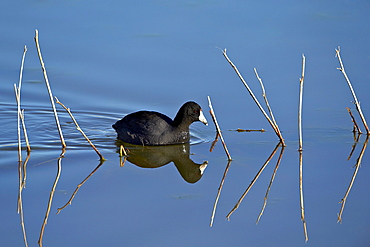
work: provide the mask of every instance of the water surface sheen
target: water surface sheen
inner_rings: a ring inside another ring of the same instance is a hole
[[[368,1],[320,1],[300,2],[185,0],[181,1],[152,1],[147,3],[123,1],[104,2],[98,1],[8,1],[3,4],[0,25],[3,36],[0,42],[0,196],[2,200],[0,246],[23,246],[24,242],[17,206],[19,187],[17,144],[17,117],[13,83],[18,83],[20,62],[24,45],[28,46],[23,77],[21,97],[32,152],[28,158],[22,137],[22,160],[27,161],[25,187],[22,191],[24,224],[29,245],[36,247],[52,191],[50,214],[43,235],[43,246],[351,246],[370,246],[370,216],[368,212],[370,183],[368,177],[370,170],[368,150],[364,149],[365,135],[361,135],[354,150],[351,118],[345,108],[349,106],[360,124],[350,92],[340,71],[334,49],[340,45],[342,58],[365,115],[370,115],[369,87],[370,43]],[[116,142],[116,133],[110,126],[125,115],[138,110],[155,110],[173,118],[182,104],[191,100],[201,105],[209,124],[195,123],[191,125],[191,145],[152,148],[127,146],[129,159],[119,158],[120,143]],[[263,81],[271,107],[287,144],[269,192],[266,206],[258,224],[255,223],[264,204],[264,198],[280,154],[279,148],[256,182],[254,178],[275,148],[279,140],[218,48],[227,48],[227,53],[264,106],[260,86],[253,72],[255,67]],[[107,160],[99,163],[99,157],[76,128],[66,111],[60,105],[56,105],[67,147],[63,157],[60,142],[33,39],[35,29],[39,29],[39,39],[53,94],[70,109],[82,129]],[[305,213],[309,242],[305,244],[299,197],[299,168],[297,118],[299,79],[301,75],[301,53],[306,55],[306,68],[303,103],[303,185]],[[215,133],[207,102],[209,95],[229,151],[233,159],[229,166],[220,140],[210,153]],[[341,224],[336,223],[342,200],[355,171],[357,175],[346,202]],[[230,221],[224,220],[252,181],[255,182],[236,211],[230,217]],[[213,226],[209,227],[212,212],[218,191],[220,191]],[[265,129],[265,132],[237,132],[237,129]],[[358,171],[354,167],[363,148],[362,163]],[[225,168],[228,172],[222,183]],[[58,174],[56,187],[51,191]]]

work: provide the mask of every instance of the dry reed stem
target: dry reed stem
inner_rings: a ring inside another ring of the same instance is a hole
[[[336,57],[337,57],[340,64],[340,68],[336,68],[341,71],[346,80],[352,94],[354,101],[354,103],[362,121],[364,126],[366,130],[367,135],[370,135],[370,131],[365,118],[362,112],[362,111],[361,107],[351,83],[345,71],[345,70],[340,54],[340,47],[337,48],[339,49],[335,49],[336,53]]]
[[[229,161],[232,160],[232,159],[228,150],[225,142],[221,133],[221,130],[218,124],[213,108],[211,102],[210,96],[207,96],[209,104],[210,112],[211,115],[216,128],[218,134],[220,138],[222,143],[227,156]]]
[[[49,216],[51,208],[53,197],[61,174],[62,164],[62,159],[64,156],[66,150],[63,147],[61,155],[59,157],[57,162],[58,166],[57,170],[57,174],[54,181],[52,188],[50,192],[49,198],[45,215],[44,219],[40,232],[38,243],[40,247],[42,247],[43,243],[43,238],[44,232]]]
[[[100,160],[100,162],[98,166],[83,180],[80,184],[78,184],[75,190],[68,201],[65,205],[57,209],[57,214],[59,214],[61,210],[62,210],[67,207],[67,206],[72,204],[72,201],[76,195],[78,191],[85,182],[97,171],[104,162],[104,160]]]
[[[231,215],[237,210],[244,198],[248,193],[258,179],[260,175],[261,175],[263,171],[274,156],[276,154],[279,145],[277,145],[272,152],[268,158],[257,173],[253,179],[248,187],[242,195],[234,207],[228,214],[226,217],[229,221],[231,216]],[[284,146],[282,142],[278,142],[283,146]]]
[[[38,31],[36,28],[35,33],[35,37],[34,37],[38,54],[41,66],[43,72],[44,78],[49,95],[50,100],[54,114],[56,124],[60,138],[62,146],[62,150],[63,149],[66,147],[66,143],[65,143],[61,127],[60,126],[58,115],[56,109],[54,102],[53,96],[49,82],[45,66],[43,60],[39,43],[38,35]]]
[[[18,145],[18,161],[21,162],[22,162],[22,155],[21,138],[21,132],[20,123],[21,125],[20,117],[21,113],[20,106],[20,102],[19,98],[18,89],[16,85],[17,84],[14,84],[15,98],[16,96],[17,106],[17,127]]]
[[[263,129],[257,130],[259,129],[241,129],[239,128],[235,130],[230,130],[230,131],[245,132],[265,132],[265,130]]]
[[[22,161],[21,148],[20,128],[20,124],[21,122],[23,130],[23,131],[27,149],[27,153],[29,153],[31,152],[31,148],[29,143],[27,131],[25,123],[24,114],[24,109],[21,110],[20,107],[20,99],[19,95],[20,91],[17,87],[15,83],[14,86],[14,87],[16,99],[18,107],[17,114],[18,112],[18,161]],[[20,123],[19,122],[19,121],[20,118]]]
[[[120,145],[120,167],[123,167],[127,159],[127,155],[128,156],[126,151],[123,145]],[[122,158],[123,156],[123,160]]]
[[[123,145],[120,145],[120,156],[122,157],[123,156],[127,156],[127,153]]]
[[[302,111],[303,93],[303,89],[305,73],[305,57],[303,53],[302,56],[302,73],[301,77],[299,81],[300,82],[299,99],[298,119],[299,140],[299,149],[297,150],[301,151],[303,150],[302,137]]]
[[[31,148],[29,142],[28,136],[25,123],[24,114],[24,109],[22,109],[21,114],[21,120],[23,128],[23,131],[25,139],[27,149],[27,153],[30,153],[31,152]]]
[[[219,200],[223,185],[231,163],[231,160],[229,160],[226,167],[222,178],[220,184],[218,188],[218,191],[214,204],[211,217],[210,226],[211,228],[213,225],[214,219],[218,202]]]
[[[348,160],[350,160],[354,152],[360,137],[362,133],[351,111],[350,108],[346,107],[346,108],[349,113],[353,123],[354,123],[353,130],[354,144],[353,143],[351,151],[347,159]]]
[[[348,196],[351,190],[358,172],[359,168],[360,168],[363,156],[367,147],[368,139],[369,141],[369,136],[367,136],[360,153],[358,158],[357,159],[354,172],[349,185],[342,200],[340,201],[341,205],[341,208],[339,213],[338,214],[337,222],[340,223],[342,222],[342,216],[347,199]]]
[[[80,132],[88,142],[98,155],[100,158],[100,160],[105,160],[105,159],[98,150],[95,146],[86,135],[80,127],[72,114],[69,108],[67,108],[64,104],[59,101],[57,97],[55,97],[56,103],[60,104],[63,108],[67,111],[75,125],[77,130],[80,131]]]
[[[299,155],[299,182],[300,202],[301,216],[301,220],[303,224],[303,228],[304,232],[305,240],[307,243],[308,239],[307,224],[305,218],[304,200],[303,189],[303,148],[302,127],[302,114],[303,94],[303,90],[305,74],[305,57],[303,53],[302,55],[302,72],[301,77],[299,81],[300,85],[299,92],[299,98],[298,117],[298,121],[299,149],[298,147]]]
[[[27,50],[27,46],[24,46],[20,69],[18,87],[15,83],[14,86],[15,96],[17,104],[17,123],[18,145],[18,177],[19,181],[18,188],[18,192],[17,211],[20,217],[20,222],[22,230],[24,243],[26,247],[28,246],[28,244],[24,220],[23,204],[22,195],[23,188],[25,187],[25,182],[26,178],[25,175],[25,171],[26,165],[29,159],[29,151],[25,161],[23,165],[22,159],[21,136],[21,130],[20,126],[22,121],[26,140],[28,143],[27,135],[25,129],[23,114],[21,110],[21,102],[20,97],[22,81],[24,67],[24,63]]]
[[[277,145],[277,147],[280,146],[280,145],[282,146],[281,149],[277,162],[272,175],[267,189],[265,195],[264,199],[264,203],[262,207],[261,211],[256,221],[256,224],[258,224],[265,210],[267,203],[269,193],[276,175],[278,169],[284,152],[285,147],[282,145],[281,144],[281,142],[280,141]]]
[[[257,78],[260,83],[262,91],[262,95],[263,97],[268,110],[273,123],[274,123],[274,129],[279,132],[279,128],[273,114],[272,110],[270,106],[267,98],[266,93],[262,80],[259,76],[256,68],[254,68],[254,72]]]
[[[350,115],[351,118],[354,125],[353,132],[356,132],[356,130],[359,134],[363,134],[362,133],[352,113],[350,108],[346,107],[347,110]]]
[[[22,161],[21,148],[21,140],[20,127],[21,109],[21,105],[20,98],[21,88],[23,75],[25,56],[26,56],[27,48],[28,47],[24,46],[23,54],[22,56],[20,70],[18,86],[18,88],[15,83],[14,86],[15,94],[17,105],[17,120],[18,140],[18,161]]]
[[[276,130],[276,126],[274,123],[267,114],[261,105],[258,100],[255,96],[250,88],[240,73],[237,68],[232,62],[229,58],[226,53],[226,49],[224,49],[223,51],[222,49],[223,55],[228,62],[234,70],[248,91],[250,95],[254,101],[269,123],[284,146],[285,146],[285,143],[280,131],[277,128]]]

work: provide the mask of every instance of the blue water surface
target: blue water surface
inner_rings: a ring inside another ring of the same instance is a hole
[[[35,29],[39,30],[39,41],[53,94],[72,111],[78,123],[107,160],[97,169],[79,189],[71,204],[57,214],[57,209],[66,204],[79,184],[99,165],[99,158],[76,129],[68,114],[58,105],[58,111],[68,149],[61,161],[61,173],[52,198],[50,213],[42,239],[43,246],[364,246],[370,246],[369,182],[369,156],[365,149],[360,168],[345,205],[342,224],[336,223],[341,201],[347,189],[366,138],[362,134],[351,159],[347,160],[353,146],[352,121],[345,107],[350,107],[357,121],[361,124],[345,79],[339,70],[335,50],[340,46],[342,59],[365,115],[370,115],[369,87],[370,71],[369,1],[228,1],[216,0],[174,1],[152,1],[7,1],[2,4],[0,19],[0,113],[0,189],[1,207],[0,246],[23,246],[24,242],[17,206],[19,188],[17,142],[17,115],[13,84],[18,83],[20,63],[24,45],[28,48],[22,81],[21,100],[32,151],[27,164],[26,188],[22,190],[24,222],[29,246],[37,246],[50,195],[58,170],[58,159],[61,147],[34,41]],[[128,161],[121,167],[115,135],[111,125],[128,113],[142,109],[159,111],[173,118],[181,104],[189,100],[197,101],[202,107],[209,122],[208,128],[197,122],[191,126],[192,138],[189,158],[197,164],[209,161],[202,177],[195,183],[187,183],[173,163],[151,169],[139,167]],[[256,224],[280,149],[270,162],[228,222],[226,217],[276,146],[278,139],[222,53],[224,48],[264,107],[260,86],[253,72],[255,67],[263,81],[271,107],[287,144],[260,222]],[[309,242],[305,241],[300,207],[298,139],[297,120],[299,83],[302,67],[302,53],[306,58],[303,105],[303,181],[305,213]],[[210,221],[219,186],[228,162],[220,141],[210,153],[215,131],[208,109],[207,96],[211,96],[214,109],[232,158],[222,189],[212,227]],[[265,129],[266,132],[235,132],[239,129]]]

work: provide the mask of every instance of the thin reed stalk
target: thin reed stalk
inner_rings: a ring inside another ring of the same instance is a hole
[[[274,123],[274,127],[275,131],[279,132],[279,129],[277,123],[275,119],[271,108],[268,101],[265,89],[263,83],[262,79],[260,78],[256,68],[254,68],[254,72],[257,78],[260,83],[262,91],[262,95],[263,97],[268,110],[272,121]]]
[[[363,115],[361,107],[351,83],[345,71],[345,70],[340,54],[340,47],[337,47],[339,48],[335,50],[336,52],[336,56],[338,59],[340,66],[340,68],[336,68],[341,71],[346,80],[352,94],[354,101],[354,103],[362,121],[364,126],[366,130],[367,135],[370,135],[370,130],[368,126],[364,115]]]
[[[302,137],[302,112],[303,94],[303,89],[305,73],[305,57],[303,53],[302,56],[302,73],[301,77],[299,81],[300,82],[299,99],[298,119],[299,140],[299,151],[303,150]]]
[[[20,102],[18,89],[16,84],[14,84],[15,98],[16,96],[17,106],[17,127],[18,145],[18,161],[21,162],[22,162],[22,155],[21,138],[21,129],[20,125],[21,125],[20,117],[21,115]]]
[[[126,151],[123,145],[120,145],[119,155],[120,161],[120,167],[123,167],[126,161],[128,156]]]
[[[60,138],[62,146],[62,150],[63,149],[66,147],[66,143],[65,143],[61,127],[60,126],[58,115],[56,109],[54,102],[53,96],[48,78],[46,69],[43,60],[39,43],[38,32],[37,28],[35,31],[35,37],[34,37],[38,54],[41,66],[43,72],[44,78],[49,95],[50,100],[54,114],[56,124]]]
[[[350,108],[346,107],[347,110],[350,115],[351,118],[354,125],[353,132],[356,132],[356,130],[359,134],[363,134],[362,133],[352,113]]]
[[[239,129],[233,130],[230,131],[245,132],[265,132],[265,130],[263,129],[243,129],[237,128]]]
[[[29,153],[31,152],[31,148],[29,142],[27,131],[25,123],[24,113],[24,109],[22,109],[20,117],[21,117],[22,127],[23,125],[23,131],[25,139],[27,150],[28,154]]]
[[[17,120],[18,140],[18,161],[22,162],[21,145],[21,132],[20,128],[21,110],[21,102],[20,97],[21,89],[23,74],[25,57],[27,52],[27,48],[25,45],[24,48],[21,62],[19,78],[18,87],[15,83],[14,86],[15,94],[17,105]]]
[[[228,62],[234,70],[248,91],[250,95],[258,107],[265,117],[284,146],[285,146],[285,144],[284,140],[280,131],[265,111],[254,94],[253,93],[249,86],[244,79],[237,68],[232,62],[227,55],[226,50],[225,48],[223,51],[222,49],[223,55]]]
[[[27,144],[27,150],[29,146],[27,135],[24,122],[23,113],[21,110],[21,88],[23,75],[25,56],[26,56],[27,48],[28,47],[24,46],[20,69],[18,87],[15,83],[14,86],[15,95],[17,106],[17,123],[18,145],[18,177],[19,181],[18,188],[18,192],[17,211],[20,217],[20,222],[22,230],[24,243],[26,247],[28,247],[28,244],[24,219],[23,205],[22,194],[23,189],[25,186],[26,172],[25,168],[28,161],[30,153],[29,151],[26,159],[24,163],[22,161],[21,133],[20,125],[22,119],[23,128]]]
[[[55,97],[56,103],[60,104],[63,108],[67,111],[75,125],[77,130],[80,131],[80,132],[88,142],[98,155],[100,158],[100,160],[105,160],[105,159],[101,153],[100,153],[96,147],[90,140],[80,127],[79,125],[72,114],[69,108],[67,108],[64,104],[59,101],[57,97]]]
[[[21,110],[19,106],[20,106],[20,99],[18,95],[20,92],[16,92],[18,91],[16,84],[14,84],[15,93],[18,106],[19,109],[17,110],[18,114],[18,118],[19,118],[22,125],[23,131],[27,149],[27,153],[29,153],[31,152],[31,148],[29,142],[27,131],[25,123],[24,114],[24,109]],[[21,159],[18,161],[22,161],[21,149],[20,126],[19,119],[18,121],[18,159]]]
[[[308,237],[307,224],[305,218],[304,200],[303,189],[303,148],[302,127],[302,115],[303,93],[303,89],[305,74],[305,57],[303,53],[302,55],[302,72],[301,77],[299,81],[300,82],[299,95],[298,121],[299,149],[298,147],[299,155],[299,182],[300,202],[301,216],[301,220],[303,224],[303,227],[305,239],[306,243],[308,241]]]
[[[220,138],[226,154],[228,158],[229,161],[232,160],[231,156],[227,148],[226,144],[222,135],[221,130],[219,126],[213,109],[210,97],[208,95],[208,101],[211,115],[216,128],[216,130]]]

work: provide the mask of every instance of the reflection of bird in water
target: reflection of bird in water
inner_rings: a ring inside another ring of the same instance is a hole
[[[184,180],[190,183],[195,183],[201,178],[206,167],[208,163],[207,160],[201,164],[197,164],[190,159],[190,147],[189,143],[179,145],[157,146],[142,146],[134,145],[123,143],[123,144],[129,151],[127,160],[132,163],[140,167],[145,168],[155,168],[160,167],[173,162]],[[117,141],[117,146],[123,145],[121,141]]]
[[[203,114],[201,107],[195,102],[186,102],[179,110],[174,120],[158,112],[146,111],[141,111],[129,114],[111,126],[116,130],[119,139],[127,143],[139,145],[165,145],[186,143],[190,141],[189,126],[196,121],[200,121],[207,125],[207,122]]]

